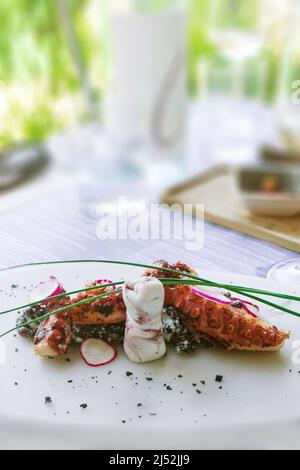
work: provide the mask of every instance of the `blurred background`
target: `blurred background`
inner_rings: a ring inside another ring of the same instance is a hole
[[[0,185],[3,191],[53,169],[65,177],[69,175],[76,184],[83,201],[94,205],[104,196],[98,195],[99,188],[120,188],[120,184],[138,188],[138,184],[157,195],[169,185],[219,162],[236,164],[255,161],[262,156],[268,159],[296,159],[300,153],[300,105],[297,100],[297,82],[300,78],[299,0],[34,0],[0,0]]]
[[[43,140],[55,132],[68,129],[87,117],[81,85],[59,13],[59,4],[68,3],[70,16],[79,42],[81,53],[88,73],[96,109],[100,111],[106,97],[110,90],[109,75],[109,38],[110,32],[109,3],[118,3],[106,0],[70,0],[64,3],[57,0],[16,0],[12,3],[8,0],[2,0],[0,8],[1,22],[0,48],[1,92],[1,147],[23,140]],[[187,56],[188,86],[190,97],[195,100],[200,93],[199,84],[199,67],[204,59],[212,60],[218,55],[232,59],[234,55],[239,59],[243,58],[260,57],[266,65],[265,89],[261,91],[263,100],[270,103],[275,103],[278,80],[278,73],[282,65],[282,59],[288,40],[288,32],[289,0],[262,0],[258,2],[254,0],[244,0],[239,2],[210,0],[189,0],[187,4],[188,52]],[[133,11],[156,11],[165,5],[171,7],[176,1],[156,0],[129,2],[124,1],[119,3],[131,3]],[[228,3],[228,15],[232,14],[232,24],[226,24],[227,19],[218,8],[222,9]],[[240,19],[235,9],[238,3],[243,4]],[[212,3],[219,19],[213,19]],[[257,87],[254,76],[251,86]],[[250,28],[252,36],[246,36]],[[251,64],[246,72],[251,73]]]

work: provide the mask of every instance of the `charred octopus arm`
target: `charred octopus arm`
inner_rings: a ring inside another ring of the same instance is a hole
[[[71,310],[73,322],[80,325],[118,324],[126,321],[126,308],[123,299],[122,293],[118,293],[78,306],[76,306]],[[93,297],[105,292],[112,291],[111,287],[105,288],[99,288],[95,285],[95,290],[91,290],[86,292],[81,293],[72,300],[72,303],[76,303],[83,300]],[[94,284],[90,284],[87,286],[92,286]]]
[[[231,349],[259,351],[278,351],[289,336],[289,334],[279,330],[274,326],[259,318],[251,316],[241,305],[237,307],[230,305],[226,305],[206,299],[193,292],[191,286],[177,285],[165,286],[165,307],[172,306],[179,310],[181,318],[186,326],[192,333],[200,335],[221,345],[226,349]],[[148,271],[144,274],[154,276],[160,278],[166,277],[166,272],[159,268],[165,268],[193,275],[197,275],[193,269],[183,263],[179,262],[174,265],[170,265],[165,261],[157,261],[157,270],[153,271]],[[182,278],[181,274],[167,274],[168,277],[178,278]]]
[[[171,305],[176,307],[179,311],[187,328],[215,341],[226,349],[230,349],[260,351],[278,351],[290,334],[280,331],[275,327],[257,317],[253,317],[242,308],[234,307],[230,305],[224,305],[204,298],[192,292],[189,286],[165,286],[165,305]]]
[[[49,317],[43,320],[40,324],[34,338],[35,347],[35,351],[37,355],[45,357],[51,357],[60,356],[66,354],[72,339],[74,329],[73,326],[78,324],[79,328],[78,334],[83,333],[79,326],[87,327],[91,325],[118,325],[118,330],[123,333],[126,316],[126,309],[121,295],[117,294],[101,299],[103,302],[90,302],[58,314]],[[111,290],[111,288],[103,288],[99,287],[98,282],[89,283],[87,287],[94,287],[96,288],[83,293],[81,293],[72,299],[65,297],[58,302],[52,302],[47,304],[46,311],[44,305],[44,313],[49,313],[62,307],[71,304],[87,299]],[[107,331],[112,336],[114,332]],[[89,335],[85,334],[86,338]]]
[[[35,335],[34,340],[35,347],[34,348],[37,355],[44,357],[54,357],[66,354],[71,341],[71,330],[72,318],[69,311],[47,317],[40,324]],[[45,313],[50,313],[63,307],[67,306],[70,302],[70,297],[62,297],[59,301],[55,300],[47,302]]]

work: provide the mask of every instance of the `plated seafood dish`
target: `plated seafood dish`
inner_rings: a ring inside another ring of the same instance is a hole
[[[276,305],[257,294],[265,296],[280,296],[275,293],[235,286],[218,284],[199,277],[194,269],[181,262],[171,265],[164,261],[159,261],[147,267],[139,279],[114,281],[106,279],[95,280],[80,290],[67,293],[54,275],[42,282],[31,292],[30,303],[19,310],[16,327],[9,331],[18,330],[20,336],[33,339],[35,352],[38,356],[54,358],[65,355],[71,343],[79,343],[81,356],[88,365],[97,366],[109,363],[117,357],[115,345],[122,345],[129,361],[144,363],[157,360],[166,355],[169,344],[178,354],[188,354],[204,347],[217,347],[223,350],[245,350],[261,352],[279,352],[290,332],[281,330],[261,317],[256,301],[263,302],[272,306]],[[278,305],[279,309],[298,315],[296,313]]]
[[[205,270],[197,263],[159,261],[152,264],[112,260],[69,260],[37,263],[0,271],[0,385],[1,389],[0,426],[1,445],[6,448],[17,442],[24,448],[115,448],[129,449],[138,447],[157,448],[237,448],[299,446],[299,424],[298,408],[300,381],[300,345],[299,296],[297,286],[231,273]]]

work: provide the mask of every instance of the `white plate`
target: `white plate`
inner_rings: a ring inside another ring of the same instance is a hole
[[[229,352],[201,350],[195,354],[184,357],[176,355],[170,348],[167,357],[153,363],[137,365],[130,362],[120,348],[118,359],[107,366],[96,368],[87,367],[80,358],[78,347],[74,346],[69,355],[71,362],[64,360],[44,360],[34,356],[32,343],[14,334],[4,337],[6,349],[6,364],[0,366],[0,448],[72,448],[135,449],[280,448],[299,448],[300,416],[299,406],[300,386],[300,365],[292,364],[292,343],[300,338],[300,319],[263,307],[263,316],[281,328],[292,331],[292,336],[280,353],[267,353]],[[26,303],[30,288],[53,273],[68,290],[79,288],[89,280],[100,278],[116,279],[137,277],[144,270],[130,267],[91,263],[27,266],[0,272],[0,310]],[[200,272],[209,279],[292,293],[292,287],[287,288],[272,281],[229,274]],[[0,332],[14,326],[15,313],[0,317]],[[215,380],[216,374],[223,375],[222,390]],[[45,396],[51,396],[53,404],[44,405]],[[134,372],[131,377],[126,377],[126,371]],[[84,403],[89,404],[85,410],[79,406]],[[172,390],[167,390],[164,384],[169,384]]]

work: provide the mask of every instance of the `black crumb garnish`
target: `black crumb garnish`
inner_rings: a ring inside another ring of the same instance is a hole
[[[50,396],[46,396],[45,399],[45,404],[51,404],[52,402],[52,400]]]
[[[19,286],[16,284],[12,284],[11,287],[13,289],[15,289]]]
[[[219,389],[223,389],[223,387],[221,386],[219,386]]]
[[[16,382],[13,384],[16,386],[20,385]]]
[[[154,379],[150,377],[146,377],[147,382],[148,381],[152,381]]]
[[[126,371],[126,376],[128,377],[132,375],[133,375],[133,373],[129,371]]]
[[[150,416],[156,416],[158,414],[156,413],[149,413]]]
[[[202,380],[199,382],[203,385],[205,385],[205,381],[203,380]]]
[[[88,405],[84,403],[85,404],[81,404],[80,406],[82,409],[86,409]]]
[[[192,386],[195,387],[196,387],[197,384],[196,383],[192,383]]]
[[[16,348],[15,351],[17,353],[20,351]]]
[[[126,420],[122,420],[122,423],[125,424],[126,422]]]
[[[109,375],[113,372],[111,370],[110,370],[107,375]]]
[[[196,389],[196,392],[199,394],[203,393],[198,389]]]
[[[66,360],[65,358],[66,362],[71,362],[70,358],[66,358]]]
[[[166,388],[168,390],[172,390],[172,389],[168,384]]]
[[[137,403],[137,407],[141,407],[142,405],[142,403]]]
[[[289,372],[292,372],[292,369],[289,369]]]
[[[142,416],[143,415],[139,415],[138,418],[141,418]]]
[[[183,377],[180,373],[178,376],[178,378],[182,378]]]
[[[241,301],[237,300],[233,300],[230,305],[237,308],[241,308],[243,307],[243,303]]]
[[[215,381],[220,383],[221,381],[222,383],[223,377],[222,375],[221,375],[216,375],[215,380]]]

